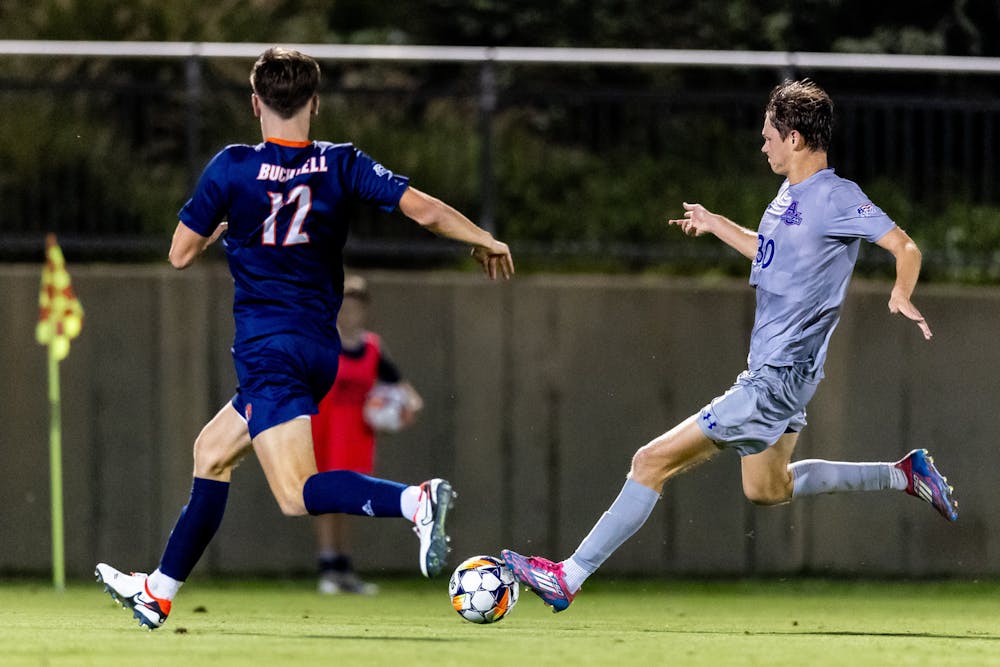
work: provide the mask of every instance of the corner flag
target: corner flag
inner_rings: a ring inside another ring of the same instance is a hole
[[[48,347],[48,362],[50,421],[50,475],[52,532],[53,576],[54,587],[59,591],[65,590],[65,569],[62,480],[61,429],[61,408],[59,374],[59,362],[69,354],[70,340],[78,336],[82,328],[83,310],[73,291],[69,274],[66,269],[63,255],[54,234],[49,233],[46,238],[46,263],[42,272],[39,306],[39,321],[36,328],[36,338],[38,342]]]
[[[83,310],[73,290],[69,273],[66,269],[63,255],[54,234],[49,233],[46,238],[46,263],[42,271],[41,288],[39,298],[39,321],[36,328],[36,338],[39,343],[50,346],[53,355],[60,361],[68,355],[70,340],[78,336],[82,328]]]

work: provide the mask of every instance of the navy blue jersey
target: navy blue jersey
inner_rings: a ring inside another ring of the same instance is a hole
[[[336,322],[343,291],[343,248],[348,236],[350,205],[355,202],[369,202],[390,211],[397,206],[409,180],[390,171],[352,145],[323,142],[288,142],[271,139],[257,145],[229,145],[207,164],[193,195],[178,214],[181,222],[200,235],[208,238],[223,219],[229,222],[224,244],[234,282],[234,312],[237,344],[276,333],[299,333],[325,342],[336,341]]]

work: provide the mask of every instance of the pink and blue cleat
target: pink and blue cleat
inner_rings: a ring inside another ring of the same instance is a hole
[[[575,594],[569,591],[564,578],[562,564],[553,562],[541,557],[526,557],[506,549],[501,552],[502,558],[517,580],[526,586],[543,600],[545,604],[551,606],[554,613],[560,612],[568,608],[569,604],[573,601]]]
[[[950,521],[956,521],[958,517],[958,503],[950,496],[954,491],[953,487],[949,486],[945,477],[941,475],[933,464],[933,460],[926,449],[915,449],[893,465],[906,475],[907,481],[906,493],[919,498],[930,504],[945,518]]]

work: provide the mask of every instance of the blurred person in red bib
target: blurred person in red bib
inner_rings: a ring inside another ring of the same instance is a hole
[[[348,275],[344,282],[344,300],[336,323],[342,342],[336,382],[319,404],[319,413],[312,417],[313,444],[318,471],[348,470],[367,475],[374,472],[376,435],[383,432],[395,432],[411,426],[423,406],[422,398],[409,382],[403,379],[401,372],[388,353],[379,335],[367,329],[370,295],[365,279],[357,275]],[[350,518],[344,514],[324,514],[314,519],[319,572],[318,591],[325,594],[348,593],[370,595],[377,593],[379,587],[361,579],[354,568],[350,552]]]

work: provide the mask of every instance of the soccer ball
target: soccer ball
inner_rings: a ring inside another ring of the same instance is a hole
[[[449,584],[449,593],[454,609],[464,619],[473,623],[484,624],[493,623],[504,618],[517,603],[519,590],[517,582],[509,568],[499,559],[492,556],[481,555],[469,558],[460,564],[452,574]]]
[[[366,422],[374,431],[386,433],[397,433],[404,427],[408,400],[408,395],[402,387],[393,384],[377,383],[367,395],[363,410],[363,415]]]

